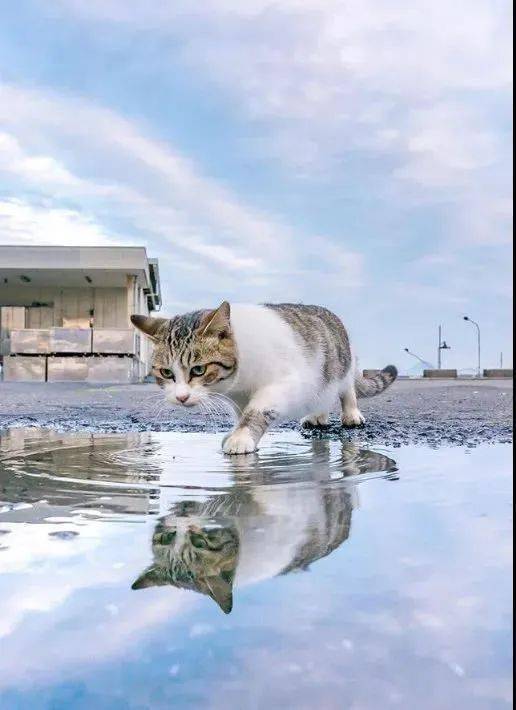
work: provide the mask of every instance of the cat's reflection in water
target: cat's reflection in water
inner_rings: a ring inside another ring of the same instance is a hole
[[[229,491],[215,495],[204,501],[192,500],[179,502],[157,523],[152,540],[153,562],[132,585],[134,589],[166,585],[192,590],[210,596],[226,614],[232,610],[234,588],[298,570],[306,570],[311,563],[329,554],[349,537],[353,509],[356,498],[355,483],[349,477],[365,473],[380,472],[390,473],[396,470],[395,462],[382,454],[360,450],[349,444],[343,444],[337,460],[331,459],[330,444],[326,441],[312,441],[308,466],[305,458],[302,480],[297,482],[292,475],[287,483],[277,481],[288,472],[280,470],[286,466],[291,469],[295,462],[295,456],[279,459],[282,463],[275,467],[264,465],[259,454],[249,457],[234,457],[231,464],[235,470],[235,484]]]

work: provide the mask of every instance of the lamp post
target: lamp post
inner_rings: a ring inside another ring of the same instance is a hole
[[[477,347],[478,355],[477,372],[477,376],[481,378],[481,337],[479,324],[477,323],[468,316],[464,316],[464,320],[471,323],[476,327],[477,331]]]
[[[442,350],[448,350],[452,348],[446,343],[447,342],[442,340],[442,327],[443,326],[439,325],[438,333],[439,333],[438,357],[438,368],[440,371],[442,361],[441,356]]]

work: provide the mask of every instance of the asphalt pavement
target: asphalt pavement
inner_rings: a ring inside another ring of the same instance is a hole
[[[410,443],[423,443],[435,446],[446,444],[472,446],[485,442],[512,442],[513,380],[466,380],[450,381],[398,380],[388,391],[374,398],[361,400],[360,405],[367,419],[366,426],[357,430],[343,430],[334,416],[328,429],[301,432],[305,436],[342,437],[378,445],[398,446]],[[82,383],[0,383],[0,429],[12,426],[32,426],[49,427],[64,431],[85,430],[111,432],[140,431],[226,431],[232,424],[230,417],[220,416],[207,418],[203,413],[193,410],[175,409],[165,403],[160,389],[155,384],[109,385],[89,385]],[[297,422],[283,422],[275,428],[297,428]]]

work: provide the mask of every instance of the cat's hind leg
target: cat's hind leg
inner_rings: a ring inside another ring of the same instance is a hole
[[[329,422],[329,414],[326,412],[322,412],[324,413],[314,414],[303,417],[300,421],[301,426],[304,428],[324,427],[328,426]]]
[[[345,390],[340,394],[341,410],[341,422],[344,427],[353,427],[362,426],[365,422],[365,418],[359,410],[354,382],[350,382]]]

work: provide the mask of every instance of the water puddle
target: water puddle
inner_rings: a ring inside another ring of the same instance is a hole
[[[257,455],[227,458],[220,453],[220,435],[188,433],[66,434],[34,429],[11,429],[0,437],[0,708],[174,707],[203,708],[321,707],[488,708],[511,706],[511,448],[502,444],[473,449],[408,447],[386,452],[333,441],[304,441],[295,431],[268,435]]]

